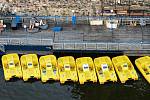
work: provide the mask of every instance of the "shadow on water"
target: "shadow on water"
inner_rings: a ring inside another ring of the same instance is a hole
[[[92,57],[93,59],[97,57],[104,56],[108,56],[112,58],[112,57],[120,55],[123,55],[123,52],[119,51],[115,52],[116,51],[107,51],[109,52],[101,51],[92,51],[94,50],[88,51],[74,51],[72,54],[72,51],[68,50],[64,51],[55,51],[54,54],[57,58],[61,56],[73,56],[74,58],[83,57]]]
[[[53,84],[57,82],[60,82],[58,81],[53,80],[49,80],[45,82],[42,82],[42,84]]]
[[[8,81],[5,82],[16,82],[20,80],[19,78],[14,77],[12,78]]]
[[[23,82],[22,79],[12,79],[11,81],[5,82],[2,68],[0,68],[0,96],[2,100],[42,100],[40,99],[47,100],[96,100],[128,100],[149,100],[150,98],[150,86],[137,69],[136,66],[135,68],[137,71],[139,78],[140,79],[136,81],[130,80],[125,83],[126,84],[121,84],[119,80],[115,83],[109,82],[103,85],[100,85],[97,81],[97,83],[88,82],[83,85],[81,85],[77,82],[75,83],[71,82],[67,82],[64,84],[60,84],[60,82],[50,81],[43,83],[40,81],[35,79],[31,79],[27,82]],[[54,54],[58,57],[56,58],[63,56],[73,56],[76,58],[85,56],[89,56],[93,58],[99,57],[100,56],[110,56],[111,58],[115,56],[122,55],[122,53],[116,54],[118,53],[112,53],[88,52],[84,52],[86,51],[71,53],[73,52],[54,52]],[[129,57],[135,67],[134,60],[139,57],[137,57]]]
[[[29,78],[31,79],[27,79],[29,80],[24,82],[25,83],[36,83],[34,82],[41,81],[35,78]]]

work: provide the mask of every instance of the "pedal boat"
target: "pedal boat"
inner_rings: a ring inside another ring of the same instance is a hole
[[[77,58],[76,61],[78,75],[80,84],[85,84],[83,83],[91,81],[94,82],[92,83],[97,82],[97,78],[95,69],[93,61],[91,57],[79,57],[81,58]]]
[[[39,67],[38,58],[36,54],[28,54],[26,55],[22,55],[21,58],[21,63],[23,74],[23,79],[24,81],[28,81],[28,79],[33,78],[40,79],[40,71]]]
[[[53,55],[47,55],[45,56],[41,56],[39,60],[40,64],[41,78],[42,82],[45,82],[49,80],[59,80],[59,74],[58,70],[56,57]]]
[[[6,81],[7,81],[14,77],[21,78],[22,78],[22,69],[20,63],[19,57],[18,54],[14,53],[10,54],[7,54],[2,56],[2,62],[4,73],[4,77]]]
[[[114,67],[110,58],[111,57],[105,56],[103,57],[99,57],[94,59],[94,63],[95,65],[96,71],[99,81],[100,84],[104,84],[104,83],[109,81],[116,82],[117,82],[117,78]]]
[[[122,84],[123,83],[124,83],[128,80],[138,80],[138,76],[136,72],[136,70],[135,70],[133,65],[129,59],[126,55],[122,55],[124,56],[119,56],[112,58],[112,61],[113,63],[118,76]]]
[[[58,64],[60,79],[60,83],[62,84],[66,82],[66,81],[70,81],[77,82],[78,80],[77,72],[76,67],[75,61],[74,57],[70,56],[64,56],[66,57],[62,57],[58,58]]]

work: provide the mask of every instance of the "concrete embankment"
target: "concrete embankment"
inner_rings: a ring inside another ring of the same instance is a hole
[[[130,56],[139,56],[150,55],[150,43],[141,43],[143,42],[135,43],[130,43],[126,42],[122,43],[112,42],[61,42],[57,43],[53,42],[53,39],[49,39],[31,38],[1,38],[0,41],[0,48],[1,52],[7,53],[11,52],[24,53],[35,53],[44,54],[51,53],[57,51],[73,51],[71,52],[78,51],[98,51],[101,53],[102,52],[117,53],[123,52],[121,53],[126,54]]]

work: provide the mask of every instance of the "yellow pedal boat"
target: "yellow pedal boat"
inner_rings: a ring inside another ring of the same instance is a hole
[[[133,64],[131,62],[127,56],[123,55],[124,56],[119,56],[112,58],[112,61],[114,65],[116,71],[121,82],[121,83],[125,83],[127,80],[132,79],[134,80],[138,80],[138,76],[135,69],[134,68]]]
[[[42,82],[45,82],[49,80],[59,80],[59,74],[58,70],[56,57],[53,55],[47,55],[45,56],[41,56],[39,60],[40,64],[41,78]]]
[[[30,78],[33,78],[40,79],[40,71],[39,67],[38,58],[36,54],[29,54],[25,55],[22,55],[21,58],[21,63],[23,74],[23,80],[26,81]]]
[[[78,81],[78,77],[77,74],[75,61],[74,57],[70,56],[64,56],[66,57],[62,57],[58,58],[58,64],[60,79],[60,83],[65,83],[66,81],[70,81],[77,82]]]
[[[15,77],[22,78],[22,72],[20,63],[18,54],[14,53],[10,54],[4,55],[2,57],[2,63],[4,72],[4,76],[6,81],[10,80],[10,78]]]
[[[137,67],[142,74],[149,83],[150,83],[150,57],[148,56],[144,56],[146,57],[141,57],[135,60],[135,63]]]
[[[117,77],[115,71],[111,60],[110,57],[106,56],[102,57],[99,57],[94,59],[94,63],[95,65],[96,71],[100,84],[104,84],[105,82],[110,81],[116,82],[117,81]]]
[[[96,82],[97,82],[97,78],[95,69],[93,61],[91,57],[80,57],[82,58],[77,58],[76,61],[78,75],[80,84],[84,84],[84,83],[89,81]]]

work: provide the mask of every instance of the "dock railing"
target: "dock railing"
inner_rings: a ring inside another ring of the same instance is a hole
[[[0,45],[42,45],[43,46],[48,45],[52,45],[53,41],[52,39],[39,38],[35,38],[31,37],[32,38],[29,37],[27,38],[0,38]]]

